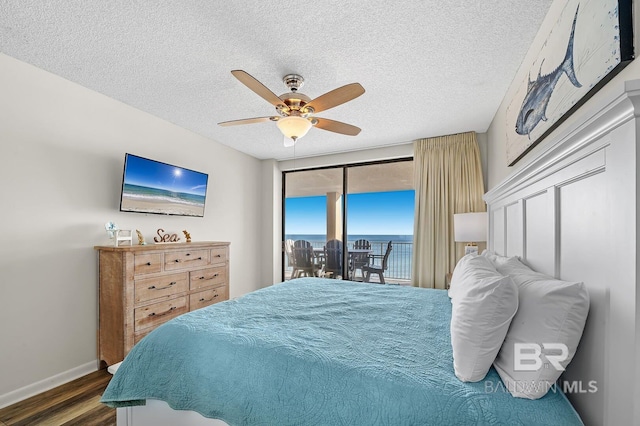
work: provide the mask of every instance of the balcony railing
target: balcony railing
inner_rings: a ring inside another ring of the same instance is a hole
[[[388,268],[384,273],[385,281],[399,283],[397,282],[409,283],[411,278],[412,257],[413,245],[411,242],[401,241],[393,241],[392,246],[388,261]],[[372,254],[381,255],[385,253],[388,242],[388,240],[382,241],[370,240],[371,246]],[[288,261],[285,257],[285,274],[288,280],[290,276],[293,268],[288,263]],[[323,248],[326,242],[322,241],[309,241],[314,248]],[[347,241],[348,248],[353,248],[354,241]]]

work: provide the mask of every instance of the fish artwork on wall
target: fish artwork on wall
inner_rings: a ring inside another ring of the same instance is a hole
[[[552,9],[557,12],[550,19],[556,18],[555,24],[549,26],[544,23],[532,46],[541,46],[537,55],[528,54],[523,62],[515,80],[507,95],[506,122],[505,127],[507,164],[512,166],[527,154],[627,65],[634,59],[632,0],[565,0],[563,5]]]
[[[560,78],[564,73],[568,77],[570,82],[576,87],[582,87],[575,74],[573,52],[573,46],[576,22],[578,16],[579,6],[576,10],[565,56],[561,64],[550,73],[546,75],[541,75],[542,63],[538,76],[535,81],[528,80],[527,92],[519,113],[516,123],[516,133],[530,137],[531,131],[542,121],[547,121],[546,110],[555,87]]]

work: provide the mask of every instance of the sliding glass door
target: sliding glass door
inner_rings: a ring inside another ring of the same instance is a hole
[[[284,248],[285,252],[284,267],[284,279],[289,279],[304,276],[325,274],[329,270],[334,277],[342,276],[342,268],[340,254],[331,251],[331,256],[327,257],[325,253],[325,249],[327,242],[334,240],[342,242],[343,238],[343,170],[338,168],[332,168],[286,173],[285,178],[285,190],[283,214],[285,218],[284,225]],[[310,259],[303,248],[309,245],[313,248],[313,256],[310,263]],[[294,260],[294,254],[300,254],[298,261]]]
[[[358,281],[406,283],[410,283],[413,235],[414,205],[415,193],[413,187],[413,161],[401,161],[359,166],[347,168],[347,235],[348,247],[358,251],[352,254],[350,279]],[[371,247],[368,257],[359,251],[363,247]]]
[[[413,186],[413,159],[391,161],[288,172],[284,172],[283,213],[283,249],[285,253],[283,265],[283,278],[288,279],[311,275],[362,281],[408,284],[410,280],[413,230],[414,193]],[[310,265],[307,256],[300,255],[297,262],[295,254],[305,251],[299,246],[312,246],[314,254],[314,265]]]

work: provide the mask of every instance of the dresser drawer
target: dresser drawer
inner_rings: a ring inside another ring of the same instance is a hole
[[[151,278],[137,279],[135,281],[135,303],[137,304],[141,302],[186,292],[188,288],[188,273],[184,272],[184,273],[159,276]]]
[[[195,290],[208,287],[221,285],[227,283],[227,276],[228,266],[223,266],[215,267],[189,272],[190,282],[189,286],[190,290]]]
[[[162,270],[162,253],[156,253],[154,254],[138,254],[134,255],[134,273],[135,275],[152,273],[156,273]]]
[[[227,292],[228,287],[226,285],[211,289],[198,292],[190,295],[190,311],[204,307],[218,302],[223,301],[228,299]]]
[[[228,260],[228,248],[226,247],[219,247],[221,248],[217,248],[211,249],[211,264],[222,264],[227,262]]]
[[[209,250],[191,250],[189,251],[178,251],[166,252],[164,255],[165,270],[176,270],[209,265]]]
[[[134,336],[134,344],[136,344],[152,331],[155,329],[153,328],[147,328],[140,332],[135,333]]]
[[[187,296],[177,298],[137,308],[134,311],[135,332],[151,327],[155,327],[179,315],[188,311],[187,302]]]

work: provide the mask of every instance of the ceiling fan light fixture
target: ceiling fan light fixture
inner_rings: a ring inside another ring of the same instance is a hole
[[[312,123],[307,119],[302,117],[296,116],[290,116],[288,117],[284,117],[279,119],[276,123],[277,126],[286,138],[289,138],[293,140],[296,140],[306,135],[312,126]]]
[[[269,117],[259,117],[221,122],[219,125],[224,126],[242,125],[270,121],[274,121],[284,136],[289,139],[287,146],[295,145],[296,140],[304,136],[314,126],[323,130],[350,136],[355,136],[359,134],[361,129],[355,126],[330,119],[312,117],[313,114],[330,109],[361,96],[366,91],[358,82],[345,85],[312,99],[298,91],[305,80],[298,74],[288,74],[282,79],[291,92],[278,96],[252,76],[243,70],[231,70],[232,75],[251,90],[275,107],[278,115]]]

